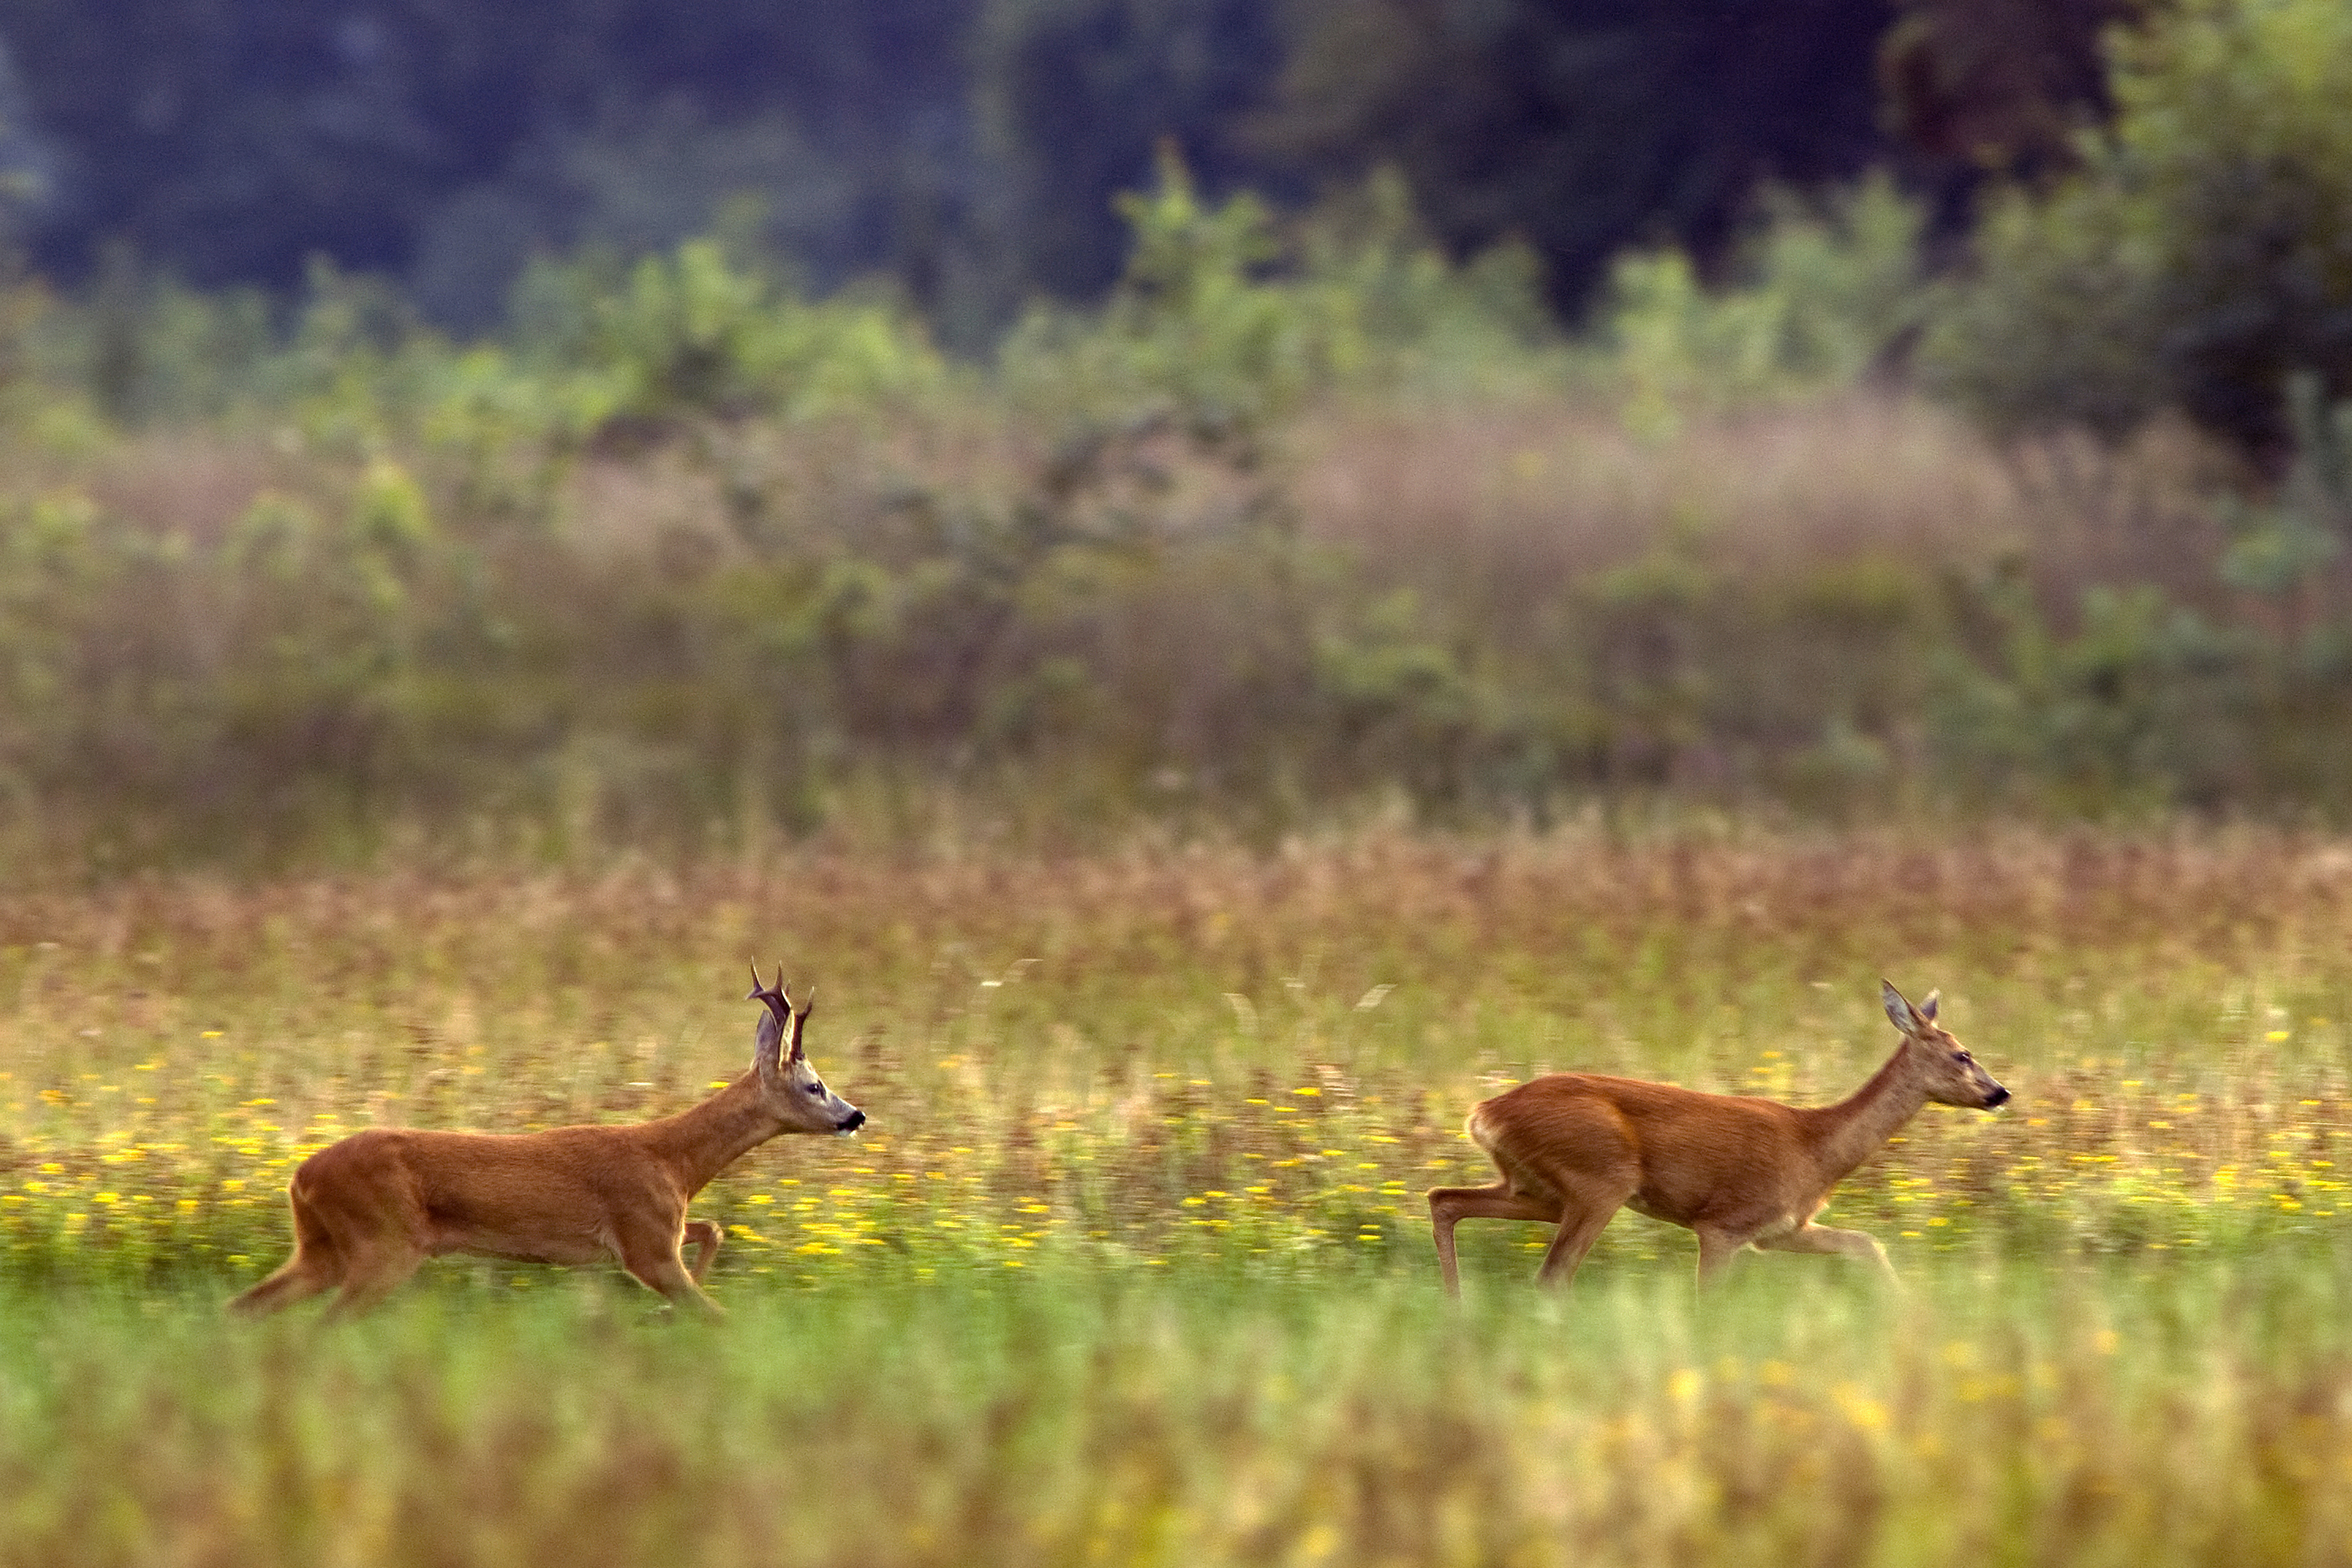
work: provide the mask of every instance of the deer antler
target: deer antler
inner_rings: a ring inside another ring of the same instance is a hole
[[[763,984],[759,978],[755,961],[751,965],[753,987],[745,999],[761,1001],[781,1016],[790,1013],[791,1002],[782,973],[781,963],[776,972],[776,981],[773,986]]]
[[[789,1020],[782,1059],[787,1063],[802,1059],[803,1056],[803,1039],[807,1018],[813,1007],[814,987],[804,994],[804,1000],[795,1007],[793,1004],[787,990],[782,982],[780,965],[777,994],[784,1007],[778,1015],[780,1021]]]

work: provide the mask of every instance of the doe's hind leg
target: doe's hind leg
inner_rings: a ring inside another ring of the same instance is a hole
[[[1497,1218],[1538,1223],[1557,1223],[1560,1215],[1555,1206],[1518,1194],[1507,1178],[1484,1188],[1433,1188],[1426,1194],[1432,1217],[1433,1230],[1444,1288],[1449,1296],[1459,1298],[1460,1292],[1454,1226],[1464,1218]]]
[[[1538,1282],[1559,1288],[1566,1287],[1615,1213],[1637,1189],[1634,1182],[1591,1176],[1580,1176],[1557,1181],[1556,1185],[1565,1195],[1558,1215],[1559,1228],[1539,1267]]]

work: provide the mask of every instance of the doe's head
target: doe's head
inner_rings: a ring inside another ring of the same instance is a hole
[[[1882,980],[1882,998],[1888,1018],[1904,1036],[1912,1068],[1922,1077],[1928,1100],[1949,1105],[1985,1110],[1993,1110],[2010,1100],[2011,1092],[1994,1079],[1951,1033],[1936,1024],[1939,993],[1932,989],[1916,1007],[1889,983]]]
[[[763,987],[753,965],[753,987],[747,999],[761,1002],[766,1009],[757,1028],[753,1065],[763,1102],[790,1132],[852,1134],[866,1122],[865,1113],[829,1090],[804,1057],[804,1027],[814,1002],[805,998],[796,1008],[788,994],[779,968],[775,985]]]

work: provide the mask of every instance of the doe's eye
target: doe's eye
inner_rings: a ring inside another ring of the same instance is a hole
[[[824,1087],[821,1083],[812,1083],[806,1086],[806,1092],[813,1096],[821,1096],[825,1092]]]
[[[1972,1055],[1968,1051],[1964,1049],[1956,1052],[1953,1059],[1961,1064],[1969,1064],[1972,1062]]]

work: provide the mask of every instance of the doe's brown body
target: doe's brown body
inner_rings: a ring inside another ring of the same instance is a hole
[[[1835,1187],[1929,1101],[1990,1110],[2011,1097],[1948,1032],[1936,1026],[1937,993],[1916,1007],[1882,982],[1885,1011],[1904,1037],[1895,1053],[1859,1090],[1832,1106],[1801,1109],[1758,1098],[1708,1093],[1637,1079],[1583,1073],[1548,1074],[1478,1104],[1466,1121],[1467,1134],[1493,1159],[1502,1179],[1487,1187],[1433,1189],[1428,1195],[1441,1269],[1448,1292],[1459,1294],[1454,1226],[1465,1217],[1514,1219],[1558,1226],[1538,1278],[1565,1285],[1619,1207],[1692,1229],[1700,1241],[1699,1279],[1706,1284],[1743,1247],[1848,1255],[1894,1275],[1881,1245],[1867,1234],[1813,1224]]]

